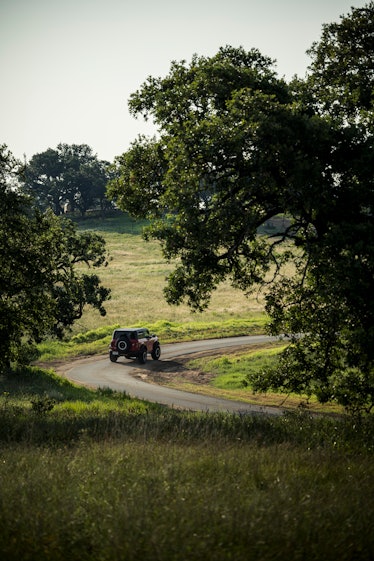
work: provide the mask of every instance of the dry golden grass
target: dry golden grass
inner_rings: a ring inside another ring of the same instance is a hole
[[[163,290],[166,285],[166,277],[174,268],[174,264],[168,264],[163,258],[157,241],[144,242],[138,230],[131,233],[108,230],[104,223],[97,222],[92,223],[90,229],[94,230],[105,237],[110,258],[108,266],[97,271],[103,285],[111,289],[111,299],[106,304],[107,315],[101,318],[96,311],[88,308],[81,319],[74,325],[74,333],[82,332],[106,325],[128,325],[152,323],[159,320],[165,320],[175,322],[202,322],[226,320],[232,318],[249,318],[264,313],[264,302],[263,295],[246,296],[242,291],[235,289],[227,282],[219,286],[213,294],[208,309],[201,313],[193,313],[186,304],[175,306],[167,304],[164,297]],[[121,229],[121,222],[116,218],[117,230]]]

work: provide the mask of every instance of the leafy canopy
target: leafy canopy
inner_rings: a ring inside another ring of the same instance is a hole
[[[105,263],[105,242],[99,235],[90,233],[79,234],[71,220],[57,218],[51,210],[43,213],[33,205],[28,197],[18,191],[21,167],[3,144],[0,148],[0,259],[0,367],[4,368],[11,360],[26,361],[33,357],[32,344],[49,335],[62,336],[75,320],[81,317],[85,305],[91,305],[103,315],[105,314],[104,302],[109,298],[109,290],[102,286],[97,275],[77,272],[76,265],[84,262],[89,266],[99,267]]]
[[[208,304],[210,293],[218,283],[227,277],[244,290],[263,280],[271,265],[281,266],[283,260],[278,251],[279,239],[268,242],[257,236],[257,229],[270,218],[285,212],[293,218],[293,223],[282,239],[298,240],[299,245],[314,235],[311,225],[316,218],[312,208],[317,197],[325,197],[320,192],[320,185],[332,180],[328,169],[330,154],[329,124],[298,107],[291,88],[272,71],[272,62],[255,50],[246,53],[243,49],[225,47],[212,59],[195,56],[189,66],[185,62],[173,63],[169,76],[163,79],[150,78],[129,102],[132,112],[153,116],[161,131],[160,139],[140,138],[134,142],[130,150],[116,161],[118,177],[110,185],[108,192],[126,210],[139,217],[148,217],[153,221],[146,234],[160,240],[166,257],[171,260],[178,257],[176,269],[169,279],[166,295],[170,302],[179,303],[185,296],[193,308],[202,309]]]
[[[271,61],[254,50],[249,53],[228,46],[211,59],[195,56],[190,65],[173,63],[170,75],[164,79],[151,79],[131,98],[130,107],[134,113],[152,114],[162,133],[159,140],[141,138],[134,142],[131,149],[116,161],[119,178],[112,182],[108,192],[110,197],[115,197],[121,206],[136,216],[152,218],[152,223],[146,235],[160,239],[166,258],[171,259],[178,257],[180,261],[169,281],[166,295],[169,302],[178,303],[186,295],[193,308],[202,309],[207,305],[212,289],[228,275],[236,285],[244,289],[261,280],[271,264],[279,260],[275,245],[270,246],[256,236],[257,228],[268,219],[286,210],[295,215],[294,200],[290,195],[306,177],[315,191],[321,176],[305,158],[306,151],[312,160],[323,156],[323,148],[317,141],[324,133],[324,125],[295,111],[291,93],[285,82],[276,78]],[[305,227],[305,220],[297,215],[300,230]]]
[[[130,98],[129,104],[132,114],[154,119],[159,131],[158,138],[139,137],[115,163],[116,179],[109,184],[108,195],[135,217],[148,217],[151,223],[144,235],[160,240],[165,257],[176,264],[165,290],[167,301],[178,304],[185,298],[194,309],[204,309],[214,288],[226,278],[246,292],[259,284],[268,285],[269,271],[274,275],[267,298],[271,332],[290,334],[291,342],[278,369],[251,381],[259,390],[272,387],[309,394],[316,393],[321,400],[335,399],[351,408],[372,407],[374,391],[373,266],[374,261],[373,190],[373,6],[373,1],[363,9],[354,9],[337,24],[324,26],[321,41],[313,45],[310,52],[313,58],[309,75],[304,81],[295,79],[289,84],[275,75],[271,61],[256,50],[246,52],[241,48],[224,47],[212,58],[194,56],[190,62],[174,62],[166,78],[149,78]],[[279,214],[287,216],[288,227],[267,237],[258,235],[259,228]],[[290,278],[285,277],[283,265],[288,261],[294,264],[297,272]]]
[[[23,189],[29,194],[33,196],[38,207],[42,209],[51,208],[57,216],[62,214],[64,205],[68,203],[71,210],[78,209],[82,216],[95,204],[99,203],[102,210],[108,202],[105,196],[106,185],[110,177],[108,162],[99,160],[87,144],[77,145],[59,144],[56,149],[49,149],[44,152],[35,154],[25,168],[23,185]]]

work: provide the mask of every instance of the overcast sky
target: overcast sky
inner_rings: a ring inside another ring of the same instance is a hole
[[[150,76],[166,76],[172,60],[190,60],[193,54],[212,56],[223,46],[258,48],[262,54],[277,60],[276,69],[279,75],[290,79],[295,73],[303,78],[310,60],[305,52],[320,37],[323,23],[338,21],[341,15],[349,13],[352,7],[363,7],[366,0],[66,0],[0,0],[0,120],[1,128],[0,143],[6,143],[15,156],[29,159],[35,154],[56,146],[61,142],[72,144],[88,144],[101,159],[112,161],[115,156],[123,153],[140,133],[153,134],[152,126],[130,116],[127,107],[128,97]]]

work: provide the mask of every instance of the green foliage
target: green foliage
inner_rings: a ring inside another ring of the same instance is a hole
[[[360,113],[364,112],[372,113],[373,103],[373,87],[372,60],[374,24],[374,3],[371,1],[361,8],[353,8],[350,14],[342,17],[339,23],[324,24],[320,41],[315,42],[309,51],[312,58],[312,63],[310,67],[311,74],[308,83],[309,90],[312,94],[317,104],[323,103],[324,110],[345,118],[354,119]]]
[[[133,149],[122,155],[116,158],[111,170],[114,177],[110,182],[107,189],[107,196],[109,200],[115,199],[120,208],[126,208],[130,214],[139,218],[147,218],[150,212],[154,212],[155,205],[157,205],[162,192],[162,186],[161,181],[163,174],[163,152],[159,144],[142,136],[138,141],[133,143]],[[139,190],[143,193],[139,197]]]
[[[307,265],[298,267],[298,277],[291,280],[281,280],[269,295],[266,308],[272,319],[271,332],[304,333],[303,338],[295,339],[282,358],[280,368],[268,373],[268,378],[257,381],[260,387],[279,387],[287,391],[305,391],[316,394],[322,402],[330,400],[338,402],[352,412],[369,411],[373,408],[374,330],[373,281],[374,277],[373,170],[373,76],[369,69],[373,55],[374,3],[370,3],[362,9],[355,9],[338,23],[324,26],[321,42],[314,44],[310,52],[314,58],[310,67],[311,73],[303,87],[303,103],[316,111],[331,124],[332,180],[327,189],[320,187],[319,200],[314,210],[314,235],[305,240]]]
[[[108,162],[100,161],[88,145],[75,145],[59,144],[56,150],[50,148],[43,153],[35,154],[25,168],[24,175],[24,190],[33,196],[38,207],[44,210],[51,207],[56,215],[62,214],[64,205],[68,203],[71,211],[78,209],[82,216],[95,204],[99,204],[102,210],[110,206],[105,196],[105,190],[106,184],[111,176]]]
[[[31,400],[32,410],[38,414],[39,415],[43,415],[47,413],[52,410],[55,404],[55,400],[46,396],[44,396],[44,397]]]
[[[300,184],[306,180],[311,187],[308,199],[313,199],[321,181],[321,170],[313,169],[310,162],[322,157],[326,149],[326,123],[294,109],[291,89],[271,71],[271,62],[256,51],[247,52],[226,46],[214,58],[194,57],[188,67],[185,62],[173,64],[169,75],[164,79],[151,79],[131,98],[130,107],[133,112],[151,114],[163,132],[159,140],[138,139],[118,163],[120,178],[111,184],[110,192],[122,207],[135,215],[153,219],[146,235],[161,240],[164,256],[171,261],[178,258],[175,270],[170,274],[166,295],[168,302],[179,303],[185,296],[194,309],[205,309],[212,291],[224,278],[229,277],[235,286],[248,290],[255,283],[263,281],[271,265],[283,263],[275,244],[270,245],[256,235],[258,228],[271,218],[283,212],[293,215],[300,228],[306,228],[305,218],[301,218],[290,193],[300,189]],[[151,176],[148,166],[150,149],[162,154],[157,180]],[[146,214],[128,204],[135,198],[146,199]],[[158,190],[156,197],[153,189],[156,181]],[[148,178],[148,190],[144,177],[145,173]]]
[[[20,171],[19,167],[5,147],[1,147],[0,245],[2,249],[0,257],[1,278],[0,283],[0,368],[2,369],[14,360],[24,363],[35,358],[34,345],[51,334],[61,337],[77,318],[81,317],[84,306],[88,304],[99,310],[100,314],[105,314],[103,303],[109,296],[109,291],[101,285],[99,278],[95,275],[77,271],[76,264],[82,263],[88,266],[99,267],[105,263],[105,247],[103,238],[93,233],[79,234],[72,222],[57,217],[50,211],[43,213],[32,205],[30,199],[17,191],[16,186]]]
[[[270,329],[273,334],[286,333],[293,337],[292,343],[283,356],[281,369],[260,381],[261,387],[279,387],[292,391],[317,394],[322,401],[335,400],[349,408],[370,410],[373,405],[374,318],[373,281],[374,277],[373,168],[373,49],[374,3],[370,3],[362,9],[354,9],[338,23],[324,26],[320,42],[313,45],[310,52],[313,58],[308,78],[287,84],[272,72],[272,62],[258,52],[226,47],[210,58],[194,56],[189,64],[174,62],[166,78],[149,78],[131,98],[129,104],[132,114],[153,118],[160,131],[159,139],[139,138],[117,162],[117,178],[110,191],[124,210],[151,220],[145,236],[161,241],[164,256],[176,265],[165,291],[167,302],[180,303],[185,298],[193,309],[201,310],[206,307],[213,290],[225,279],[246,292],[261,284],[269,287],[266,310],[272,319]],[[280,214],[288,216],[290,226],[275,232],[264,231],[264,223]],[[284,272],[287,261],[295,263],[296,273],[291,279]],[[156,171],[149,164],[156,153],[160,164]],[[143,209],[132,202],[145,196],[147,203]],[[276,272],[268,285],[271,266]],[[265,235],[258,237],[259,227]]]

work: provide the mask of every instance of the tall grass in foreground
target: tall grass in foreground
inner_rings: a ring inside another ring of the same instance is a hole
[[[370,561],[374,554],[373,524],[374,520],[374,424],[372,416],[356,420],[349,418],[314,418],[304,411],[277,417],[182,412],[135,400],[105,388],[96,391],[76,386],[50,373],[33,368],[0,378],[0,552],[2,561],[103,561],[276,560]]]
[[[288,443],[259,446],[255,441],[247,443],[203,440],[195,444],[139,437],[134,440],[125,438],[118,441],[93,443],[83,439],[79,447],[6,447],[1,450],[0,548],[2,561],[31,560],[159,561],[213,560],[217,561],[278,560],[368,561],[374,558],[374,542],[372,531],[374,516],[373,488],[374,472],[372,457],[348,454],[330,448],[309,450]]]

